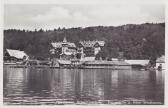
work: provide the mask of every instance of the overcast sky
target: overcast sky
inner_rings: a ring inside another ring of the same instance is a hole
[[[134,5],[128,4],[116,4],[102,5],[98,4],[92,5],[94,4],[86,5],[88,4],[79,5],[75,4],[53,5],[50,4],[46,5],[43,4],[39,5],[28,4],[26,5],[20,4],[22,5],[11,4],[9,4],[4,6],[4,24],[5,29],[11,28],[22,29],[30,29],[32,30],[36,28],[37,29],[41,28],[46,29],[51,29],[61,27],[69,28],[72,27],[77,27],[98,26],[115,26],[127,24],[139,24],[149,22],[157,23],[160,22],[165,22],[164,15],[165,11],[164,10],[164,5],[158,4],[132,4]]]

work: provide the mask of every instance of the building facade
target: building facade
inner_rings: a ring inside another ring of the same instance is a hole
[[[96,53],[97,55],[103,46],[104,46],[105,42],[103,41],[80,41],[79,44],[80,44],[80,48],[82,52],[82,55],[83,53],[85,57],[95,57],[96,55]]]
[[[76,52],[77,54],[77,49],[75,44],[67,41],[66,36],[62,42],[52,42],[51,45],[51,51],[50,49],[51,58],[66,59],[67,60],[68,59],[69,60],[75,58]]]
[[[83,60],[85,59],[90,60],[88,59],[92,60],[95,60],[96,53],[97,55],[103,46],[104,46],[105,42],[103,41],[80,41],[78,47],[75,45],[75,43],[68,42],[66,38],[64,38],[62,42],[53,42],[51,43],[52,49],[51,47],[50,53],[52,58],[56,58],[66,60],[78,59]]]

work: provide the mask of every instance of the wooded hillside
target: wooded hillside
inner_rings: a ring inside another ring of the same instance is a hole
[[[120,26],[115,27],[111,26],[106,27],[106,26],[87,27],[85,28],[74,28],[64,29],[66,28],[60,29],[60,28],[52,30],[38,30],[33,31],[21,30],[12,29],[4,30],[4,51],[6,48],[13,49],[24,50],[26,53],[37,58],[48,58],[49,56],[50,43],[56,41],[62,41],[65,36],[66,36],[67,40],[71,42],[75,42],[77,45],[80,40],[102,40],[106,42],[105,47],[102,49],[101,56],[105,56],[110,58],[112,57],[116,57],[118,56],[118,52],[120,51],[124,52],[124,56],[128,59],[149,59],[158,57],[165,53],[165,25],[164,23],[154,24],[150,23],[146,23],[144,24],[137,25],[131,24]]]

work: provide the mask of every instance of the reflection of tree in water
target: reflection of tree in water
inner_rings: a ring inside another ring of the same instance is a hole
[[[132,96],[135,89],[136,91],[136,89],[131,88],[135,86],[134,85],[130,83],[135,82],[136,84],[136,81],[131,80],[134,79],[135,76],[134,76],[132,71],[130,70],[119,70],[118,73],[118,77],[117,75],[118,79],[118,83],[117,81],[118,85],[117,90],[119,90],[115,93],[117,93],[117,99],[122,100],[126,98],[128,98]]]
[[[82,73],[81,78],[82,78],[80,86],[81,86],[80,100],[87,101],[92,101],[93,100],[94,86],[94,72],[88,69],[86,69],[85,72]]]
[[[110,99],[111,97],[111,72],[107,70],[104,70],[102,73],[102,69],[98,69],[94,70],[94,69],[89,70],[90,69],[83,71],[85,72],[76,73],[76,84],[75,82],[76,90],[75,88],[76,92],[76,98],[80,101],[95,101],[99,100]]]
[[[8,81],[8,75],[7,73],[8,71],[7,72],[8,68],[7,66],[4,66],[3,69],[3,88],[5,88],[6,90],[6,88]],[[5,94],[5,90],[3,91]]]
[[[32,95],[47,96],[48,96],[47,91],[50,91],[51,87],[50,86],[51,76],[51,72],[47,69],[42,69],[30,68],[29,73],[28,89],[28,91],[33,91],[33,94]]]
[[[149,80],[153,87],[154,86],[156,85],[156,71],[149,71]]]
[[[118,75],[119,71],[117,70],[112,70],[111,73],[111,99],[117,99],[118,97],[119,92],[118,87],[118,79],[119,81]]]
[[[105,80],[106,76],[105,75],[107,71],[106,70],[102,71],[102,69],[97,69],[94,73],[94,95],[96,100],[104,100],[104,97],[105,93],[104,95],[105,85]]]
[[[74,90],[73,83],[73,79],[72,79],[74,74],[73,70],[67,69],[63,69],[61,72],[61,77],[60,75],[61,79],[61,84],[62,94],[62,98],[67,99],[72,99],[74,96]]]
[[[149,92],[147,94],[146,98],[149,99],[154,99],[152,100],[164,103],[164,82],[162,83],[160,83],[162,82],[158,83],[158,79],[159,81],[161,77],[160,77],[156,75],[156,71],[149,71]],[[163,74],[161,72],[158,74]]]
[[[149,91],[149,92],[146,97],[149,98],[155,98],[156,97],[156,93],[153,91],[157,91],[156,78],[156,71],[149,71],[149,84],[148,82],[149,86],[149,89],[148,87]]]
[[[33,68],[9,68],[4,70],[4,96],[11,95],[17,96],[20,95],[27,94],[33,99],[34,96],[51,98],[54,99],[72,99],[76,102],[82,101],[87,102],[95,101],[100,100],[112,100],[116,99],[121,100],[128,98],[152,100],[153,101],[164,102],[164,86],[163,77],[161,72],[149,71],[122,70],[113,70],[103,69],[105,70],[99,69],[49,69],[45,68],[41,69]]]
[[[50,84],[51,88],[50,93],[50,97],[61,98],[62,98],[62,93],[61,95],[62,90],[61,85],[61,73],[60,69],[51,69],[51,80]]]
[[[113,97],[111,97],[113,93],[112,90],[112,84],[111,83],[112,79],[111,75],[112,77],[112,71],[108,70],[110,71],[105,72],[105,74],[104,72],[105,76],[104,80],[105,78],[104,83],[104,96],[105,100],[109,100]]]
[[[75,94],[74,98],[74,102],[77,103],[77,101],[82,101],[81,96],[81,90],[82,86],[81,88],[82,84],[81,85],[82,81],[82,76],[80,75],[83,75],[83,71],[81,70],[74,70],[74,94],[75,92],[74,96]]]

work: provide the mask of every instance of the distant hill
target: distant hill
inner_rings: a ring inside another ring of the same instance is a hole
[[[50,43],[54,41],[62,41],[65,36],[66,36],[67,40],[71,42],[75,42],[77,45],[80,40],[102,40],[106,42],[105,46],[102,51],[103,56],[109,57],[109,58],[118,56],[118,52],[124,52],[124,56],[128,59],[149,59],[158,57],[165,53],[165,23],[160,23],[156,24],[150,23],[144,23],[146,24],[134,25],[136,24],[131,24],[114,27],[115,26],[100,26],[81,28],[74,28],[64,29],[66,28],[60,29],[60,28],[52,30],[45,31],[41,29],[37,31],[33,31],[21,30],[12,29],[4,30],[4,49],[8,48],[12,49],[16,49],[23,50],[31,56],[33,56],[39,58],[48,58],[49,56]]]

